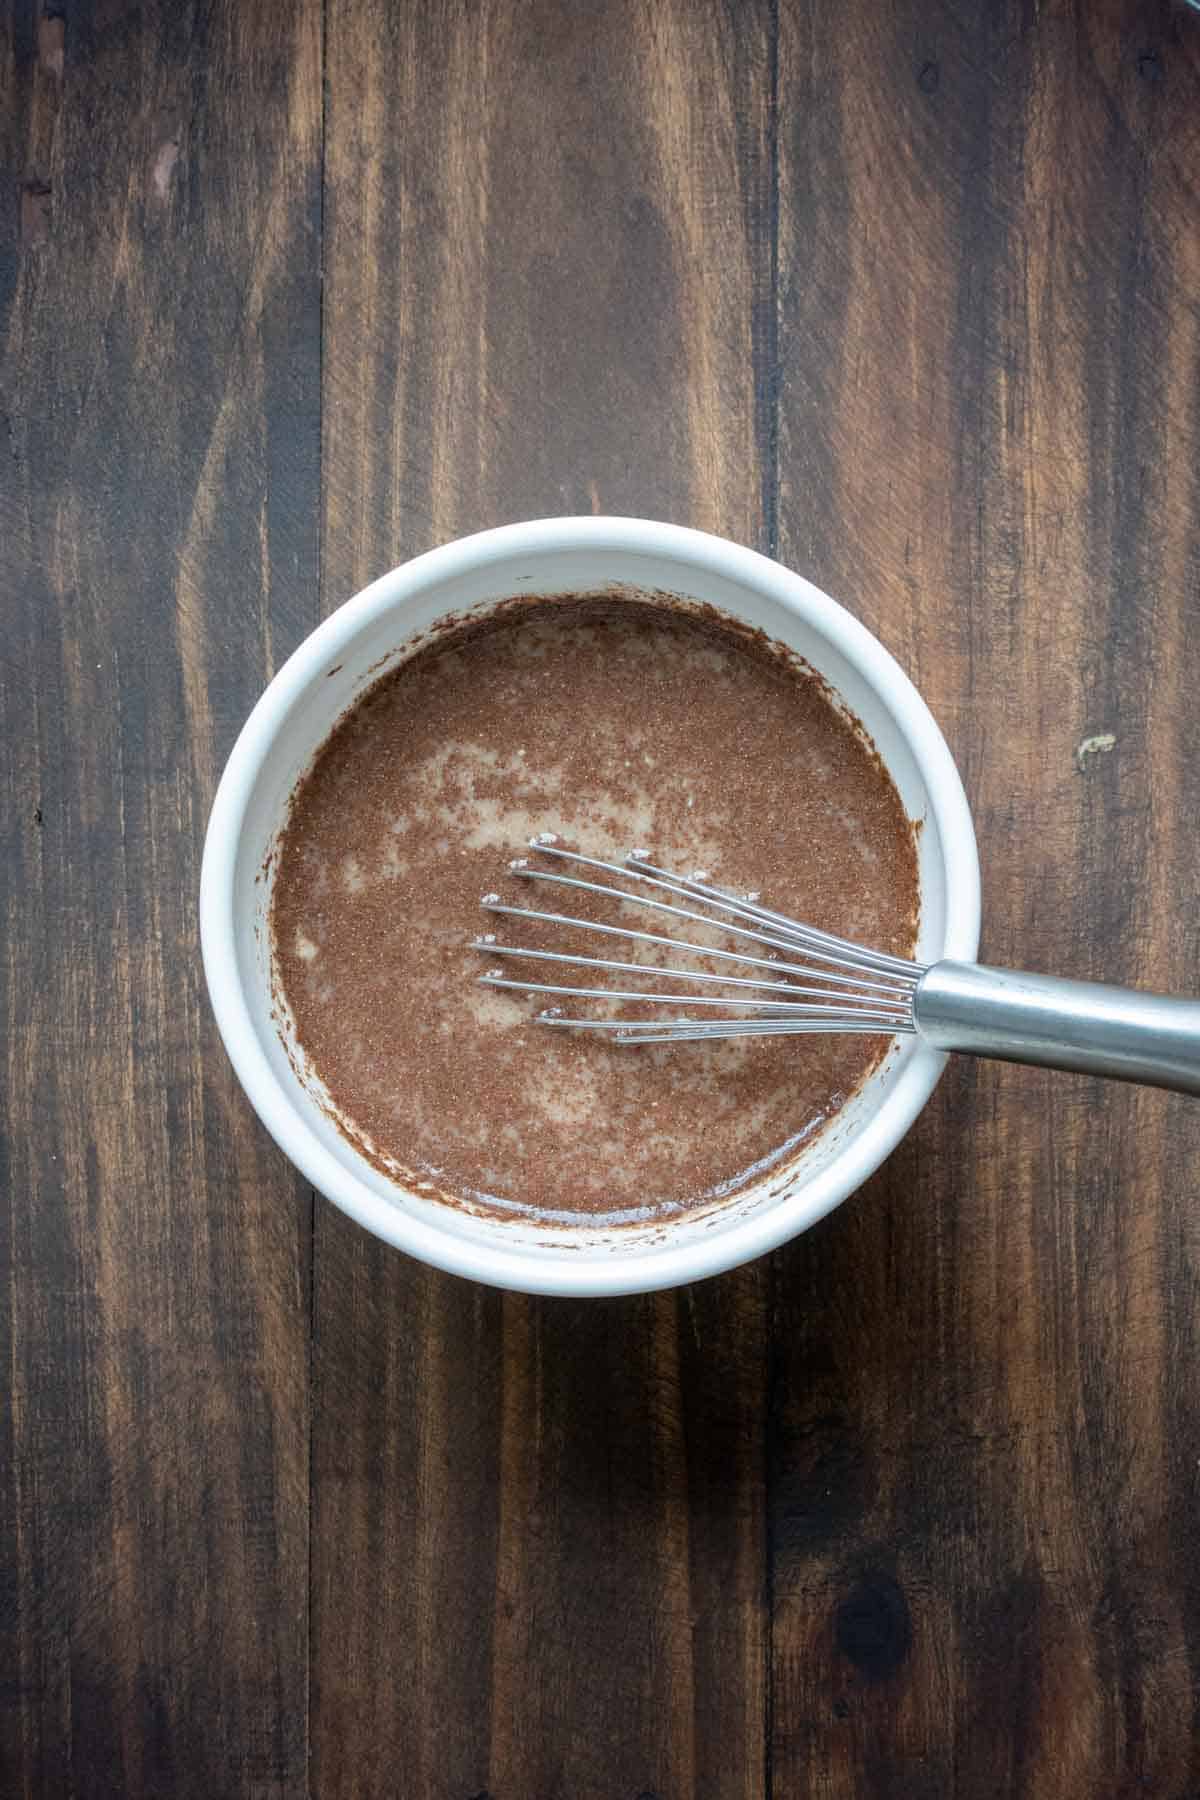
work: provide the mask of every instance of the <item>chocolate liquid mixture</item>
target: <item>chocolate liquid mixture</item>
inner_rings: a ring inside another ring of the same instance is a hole
[[[762,894],[764,903],[814,925],[905,955],[914,943],[918,888],[913,833],[888,775],[815,678],[760,639],[718,619],[619,596],[527,601],[431,643],[352,706],[299,786],[281,843],[272,914],[277,972],[304,1054],[377,1157],[458,1204],[561,1220],[586,1214],[618,1222],[673,1214],[727,1194],[791,1155],[841,1107],[883,1052],[883,1038],[815,1036],[629,1048],[535,1024],[530,999],[477,986],[486,962],[469,944],[492,928],[504,941],[631,959],[632,946],[481,914],[482,894],[661,932],[661,918],[627,907],[582,904],[574,891],[525,884],[505,871],[534,832],[557,832],[567,846],[607,858],[644,845],[661,865]],[[526,964],[504,970],[543,980],[575,980],[580,972]]]

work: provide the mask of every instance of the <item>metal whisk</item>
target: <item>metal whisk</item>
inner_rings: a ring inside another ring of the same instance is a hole
[[[475,949],[506,962],[481,976],[484,985],[553,999],[538,1021],[556,1029],[595,1033],[628,1046],[729,1038],[831,1032],[918,1035],[935,1048],[1120,1078],[1200,1095],[1200,1002],[945,960],[925,965],[877,951],[794,921],[762,905],[757,894],[740,895],[711,884],[702,872],[683,878],[656,866],[642,850],[614,863],[565,849],[548,833],[530,840],[531,853],[509,865],[515,876],[653,912],[661,922],[718,931],[735,947],[717,948],[673,935],[502,902],[498,892],[482,896],[485,911],[653,948],[667,962],[622,960],[500,942],[491,931],[474,940]],[[533,980],[504,973],[514,961],[554,964],[596,974],[638,978],[638,987]],[[565,999],[677,1009],[673,1015],[634,1019],[601,1013],[568,1014],[557,1002]],[[630,885],[617,887],[589,876],[614,877]]]

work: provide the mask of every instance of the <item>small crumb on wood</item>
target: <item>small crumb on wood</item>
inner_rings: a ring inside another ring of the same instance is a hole
[[[1089,758],[1110,753],[1115,748],[1116,738],[1113,733],[1103,733],[1088,737],[1081,741],[1075,753],[1076,764],[1080,772],[1084,770]]]
[[[62,82],[64,69],[65,33],[65,19],[61,16],[45,16],[38,23],[38,57],[41,68],[56,82]]]
[[[177,141],[170,139],[161,145],[156,153],[152,169],[152,181],[155,194],[160,201],[165,202],[169,195],[172,177],[179,152],[179,145]]]

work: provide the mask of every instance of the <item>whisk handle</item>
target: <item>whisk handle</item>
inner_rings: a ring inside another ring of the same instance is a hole
[[[1117,987],[942,960],[929,968],[921,979],[914,999],[914,1022],[923,1037],[937,1048],[1028,1064],[1089,1073],[1200,1095],[1200,1001],[1160,996]]]

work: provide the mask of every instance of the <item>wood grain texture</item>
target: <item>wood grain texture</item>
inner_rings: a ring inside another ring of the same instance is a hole
[[[764,541],[764,412],[770,335],[768,11],[703,5],[386,5],[333,0],[328,17],[324,394],[324,605],[331,606],[395,561],[462,532],[510,519],[573,511],[644,513],[690,520],[750,542]],[[476,1796],[758,1794],[763,1791],[766,1638],[763,1487],[765,1270],[755,1269],[693,1294],[606,1304],[503,1299],[404,1263],[322,1206],[316,1220],[313,1773],[317,1793]]]
[[[985,865],[985,954],[993,960],[1185,991],[1200,989],[1195,825],[1200,812],[1200,546],[1196,506],[1200,445],[1200,268],[1196,176],[1200,138],[1200,20],[1159,4],[843,7],[784,8],[780,44],[780,517],[782,558],[822,581],[882,636],[917,679],[961,758]],[[1169,1096],[996,1066],[955,1067],[905,1147],[853,1205],[777,1259],[770,1506],[775,1554],[773,1765],[778,1791],[831,1795],[1190,1795],[1200,1790],[1196,1379],[1200,1111]],[[1111,733],[1108,754],[1080,748]]]
[[[202,988],[195,916],[201,837],[218,767],[271,667],[314,623],[319,437],[320,8],[164,5],[11,16],[3,104],[5,241],[0,273],[0,534],[5,1124],[0,1211],[0,1630],[0,1791],[6,1796],[295,1795],[306,1780],[309,1196],[257,1129],[222,1056]]]
[[[225,1062],[202,992],[194,914],[201,832],[219,767],[256,693],[321,613],[409,554],[500,520],[583,510],[671,517],[774,550],[861,615],[919,682],[958,755],[980,829],[988,957],[1200,992],[1200,872],[1200,17],[1171,0],[605,0],[297,0],[297,4],[10,4],[0,69],[0,761],[5,1054],[0,1159],[0,1795],[398,1796],[398,1800],[779,1800],[815,1796],[1193,1800],[1200,1791],[1200,1110],[1179,1099],[1030,1071],[954,1065],[907,1143],[852,1203],[770,1261],[679,1294],[583,1305],[497,1295],[407,1263],[310,1195],[257,1128]]]

